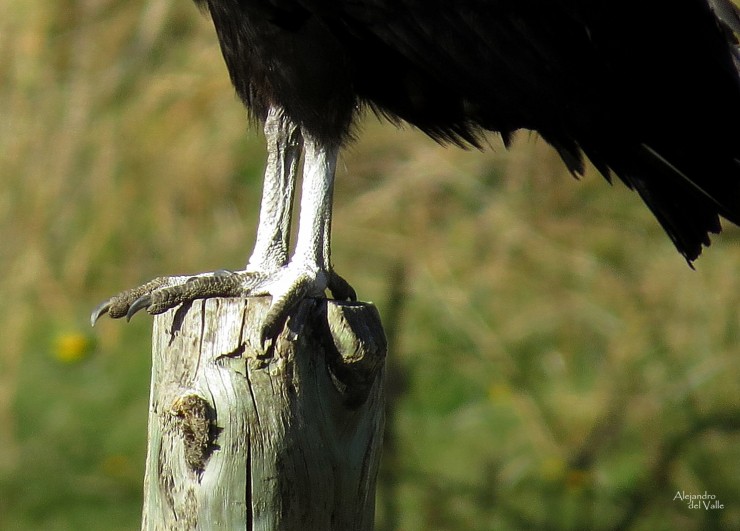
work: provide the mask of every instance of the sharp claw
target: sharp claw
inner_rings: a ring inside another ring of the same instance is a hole
[[[287,271],[288,276],[284,278],[284,271],[268,272],[218,270],[210,275],[204,274],[191,277],[159,277],[134,289],[125,291],[102,303],[95,308],[89,318],[93,327],[101,316],[106,313],[112,318],[126,317],[127,322],[143,308],[150,314],[159,314],[182,303],[202,298],[236,296],[253,296],[270,294],[273,287],[277,288],[277,293],[272,292],[273,298],[272,303],[266,315],[260,336],[263,347],[274,340],[281,332],[288,316],[295,309],[297,304],[311,293],[318,297],[319,292],[315,277],[306,272],[301,272],[294,278],[292,270]],[[347,300],[356,300],[356,294],[349,284],[339,276],[330,271],[329,289],[336,298]],[[289,337],[297,336],[300,326],[295,330],[291,330]]]
[[[98,320],[102,315],[107,314],[111,304],[110,300],[106,300],[100,304],[92,311],[90,319],[91,325],[93,328]]]
[[[356,292],[348,282],[344,278],[332,271],[330,279],[329,288],[332,294],[336,299],[346,301],[356,301],[357,299]]]
[[[304,298],[308,295],[311,283],[310,279],[304,275],[301,275],[288,291],[278,296],[273,295],[271,304],[264,318],[260,338],[263,348],[265,348],[268,340],[275,340],[282,330],[289,315]]]
[[[151,305],[152,301],[150,294],[145,294],[134,301],[130,306],[126,314],[126,318],[127,322],[139,311],[147,308]]]
[[[285,321],[274,321],[265,323],[261,329],[260,338],[260,345],[266,353],[268,349],[275,341],[280,332]]]

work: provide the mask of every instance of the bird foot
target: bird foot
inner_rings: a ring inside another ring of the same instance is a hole
[[[280,331],[287,317],[302,299],[309,297],[323,297],[327,287],[335,298],[341,300],[356,300],[355,291],[343,278],[331,270],[326,271],[291,263],[270,273],[249,270],[239,271],[223,270],[191,276],[158,277],[142,285],[122,292],[103,302],[94,309],[91,315],[91,322],[93,326],[102,315],[107,314],[113,319],[124,317],[128,320],[142,309],[153,315],[160,314],[183,303],[201,299],[219,297],[242,297],[272,295],[272,301],[262,326],[262,341],[276,337]]]

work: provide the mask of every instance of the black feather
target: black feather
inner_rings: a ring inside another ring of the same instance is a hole
[[[709,242],[708,234],[720,231],[719,216],[740,223],[740,86],[735,60],[735,28],[740,27],[737,11],[725,0],[455,0],[196,0],[210,10],[231,77],[239,95],[258,117],[264,117],[270,105],[280,105],[302,128],[330,145],[346,141],[359,108],[367,107],[393,121],[406,120],[440,142],[482,146],[484,131],[499,131],[507,144],[511,132],[523,128],[538,131],[557,150],[574,176],[584,174],[584,154],[608,179],[614,174],[640,194],[683,255],[691,262]]]

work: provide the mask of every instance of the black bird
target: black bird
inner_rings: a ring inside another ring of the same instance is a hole
[[[581,175],[587,157],[607,179],[617,176],[640,195],[689,264],[710,244],[709,233],[720,233],[720,216],[740,225],[740,59],[736,36],[740,31],[740,18],[734,5],[725,0],[195,0],[211,16],[234,88],[251,112],[264,123],[269,148],[257,242],[245,271],[160,278],[107,300],[92,313],[93,324],[102,314],[130,317],[144,307],[153,315],[188,300],[216,296],[272,295],[272,306],[263,328],[263,338],[275,332],[293,306],[304,296],[323,296],[326,287],[339,299],[355,299],[353,288],[332,270],[330,247],[333,182],[338,149],[351,138],[353,123],[365,108],[396,122],[409,122],[439,142],[467,146],[482,146],[485,131],[499,132],[506,144],[514,130],[535,130],[556,149],[572,174]],[[301,150],[304,156],[303,187],[297,242],[292,256],[288,255],[291,208]]]

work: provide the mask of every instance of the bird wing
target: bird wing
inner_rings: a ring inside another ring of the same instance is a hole
[[[587,59],[581,53],[588,39],[587,31],[576,19],[576,14],[560,7],[558,2],[544,2],[536,0],[477,0],[457,2],[434,0],[345,0],[325,9],[313,8],[335,30],[343,31],[343,40],[356,48],[389,49],[405,59],[409,69],[418,70],[447,91],[447,98],[458,97],[469,101],[471,118],[482,122],[485,127],[498,130],[525,127],[533,128],[543,115],[549,115],[561,106],[558,100],[568,94],[568,85],[580,83],[580,63]],[[323,0],[301,0],[307,6],[328,6]],[[476,115],[474,106],[484,113]]]
[[[282,9],[298,9],[321,20],[337,38],[355,66],[356,91],[360,97],[382,113],[408,120],[437,139],[476,143],[480,130],[496,130],[505,134],[521,127],[536,130],[553,145],[573,172],[582,174],[584,153],[607,178],[613,173],[638,191],[683,254],[692,261],[709,241],[707,233],[720,231],[718,214],[740,224],[740,82],[733,58],[734,32],[740,25],[737,9],[726,0],[619,0],[457,0],[269,0]]]

